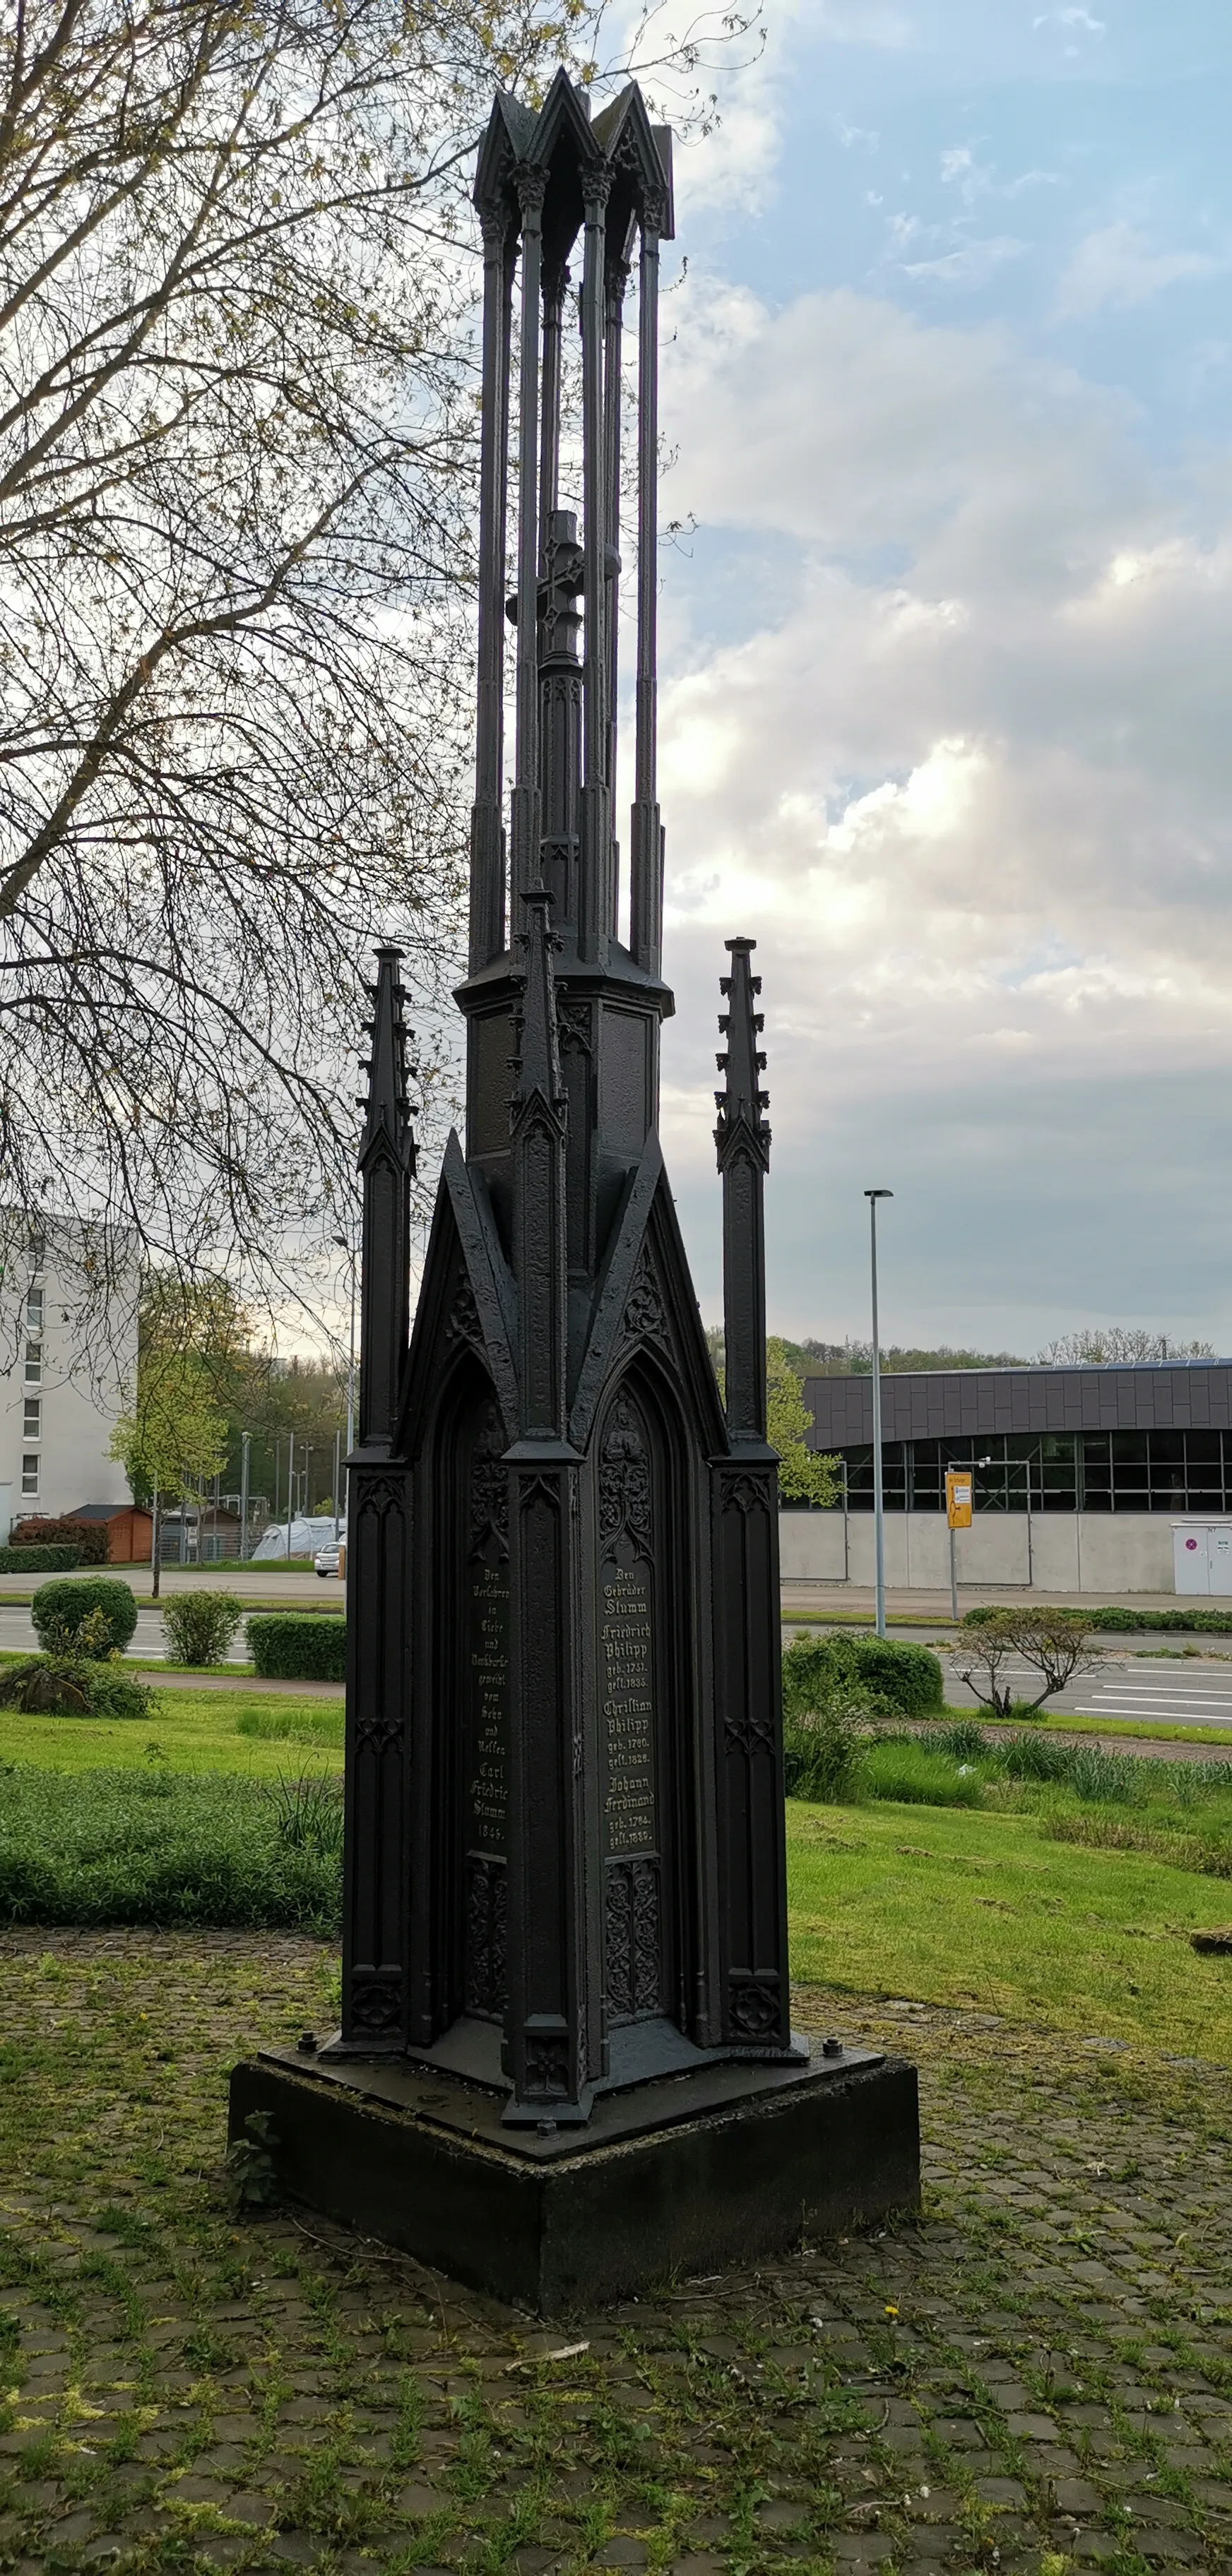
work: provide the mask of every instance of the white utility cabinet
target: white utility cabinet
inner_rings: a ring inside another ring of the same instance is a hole
[[[1232,1522],[1173,1522],[1175,1591],[1179,1594],[1232,1597]]]

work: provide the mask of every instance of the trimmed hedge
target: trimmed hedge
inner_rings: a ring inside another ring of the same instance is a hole
[[[71,1545],[24,1546],[17,1547],[9,1545],[0,1548],[0,1573],[19,1573],[23,1574],[68,1572],[83,1562],[81,1546]]]
[[[105,1564],[109,1557],[109,1536],[106,1522],[83,1520],[73,1515],[49,1516],[26,1516],[11,1529],[9,1544],[20,1548],[71,1545],[79,1548],[82,1562],[88,1564]]]
[[[1115,1633],[1162,1632],[1225,1634],[1232,1632],[1232,1613],[1192,1609],[1160,1610],[1136,1609],[1113,1605],[1081,1606],[1072,1604],[1050,1605],[1040,1613],[1050,1619],[1068,1619],[1088,1629]],[[968,1610],[961,1623],[968,1627],[981,1627],[999,1615],[1006,1605],[981,1605]]]
[[[939,1659],[928,1649],[918,1645],[872,1636],[835,1635],[819,1638],[798,1638],[783,1654],[783,1707],[788,1719],[820,1711],[837,1686],[866,1691],[895,1712],[910,1716],[926,1715],[944,1704],[943,1676]]]
[[[137,1621],[137,1604],[130,1586],[117,1578],[94,1575],[74,1581],[42,1585],[34,1597],[30,1616],[43,1649],[70,1654],[79,1643],[79,1632],[86,1621],[99,1630],[97,1638],[92,1634],[81,1650],[100,1659],[124,1650],[133,1636]]]
[[[265,1678],[314,1679],[342,1682],[346,1675],[346,1617],[308,1612],[257,1614],[248,1616],[246,1630],[250,1655],[257,1674]]]

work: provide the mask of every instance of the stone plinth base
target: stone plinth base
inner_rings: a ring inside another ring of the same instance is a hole
[[[861,2048],[824,2056],[816,2041],[804,2064],[727,2063],[602,2094],[585,2129],[511,2130],[502,2126],[500,2095],[412,2059],[335,2061],[272,2049],[235,2067],[231,2081],[230,2136],[239,2138],[252,2111],[271,2115],[277,2176],[288,2196],[402,2248],[472,2287],[539,2313],[560,2314],[627,2295],[676,2272],[709,2271],[787,2252],[799,2240],[919,2205],[918,2085],[913,2065]]]

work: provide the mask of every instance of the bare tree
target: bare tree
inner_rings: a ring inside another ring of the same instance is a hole
[[[1080,1615],[1025,1605],[993,1609],[975,1630],[966,1667],[958,1666],[960,1676],[998,1719],[1008,1717],[1016,1700],[1031,1712],[1064,1689],[1077,1673],[1095,1668],[1100,1658]],[[1024,1662],[1038,1675],[1043,1685],[1034,1699],[1024,1700],[1004,1675],[1013,1661]]]
[[[476,434],[469,162],[496,82],[534,94],[561,52],[595,47],[605,8],[571,0],[551,19],[531,0],[64,0],[15,0],[0,47],[0,1139],[4,1201],[20,1225],[42,1208],[121,1221],[182,1277],[224,1267],[252,1294],[281,1295],[285,1246],[300,1268],[330,1238],[350,1179],[357,985],[375,935],[400,938],[426,1009],[454,961],[471,688],[472,505]],[[696,89],[706,64],[704,25],[659,48],[660,66]],[[449,1087],[428,1046],[423,1079]],[[655,11],[637,39],[654,59]]]
[[[1063,1365],[1106,1365],[1165,1362],[1169,1359],[1214,1358],[1213,1345],[1199,1340],[1177,1340],[1167,1335],[1151,1333],[1143,1329],[1113,1325],[1104,1328],[1086,1327],[1055,1339],[1038,1354],[1040,1364]]]
[[[1008,1627],[1009,1614],[994,1610],[975,1630],[970,1645],[966,1647],[967,1661],[957,1667],[960,1676],[971,1688],[980,1704],[989,1708],[996,1719],[1007,1717],[1014,1695],[1011,1685],[1002,1679],[1004,1668],[1017,1649]]]

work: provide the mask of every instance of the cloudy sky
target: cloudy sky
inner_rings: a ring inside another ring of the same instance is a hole
[[[733,931],[759,940],[774,1141],[768,1212],[771,1327],[831,1337],[867,1332],[866,1185],[895,1190],[882,1224],[884,1334],[1028,1351],[1084,1320],[1139,1322],[1232,1347],[1232,305],[1232,174],[1226,146],[1232,18],[1215,0],[768,0],[770,42],[762,61],[728,88],[722,134],[681,158],[678,223],[688,270],[665,302],[665,416],[675,456],[664,511],[688,530],[664,556],[662,790],[668,833],[667,969],[678,995],[665,1053],[664,1137],[706,1316],[720,1309],[718,1206],[712,1146],[716,981]]]

